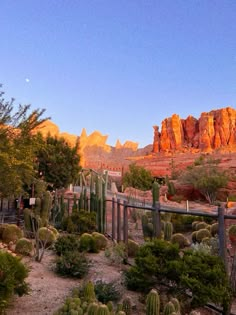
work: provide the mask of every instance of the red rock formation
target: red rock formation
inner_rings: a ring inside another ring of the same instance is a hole
[[[153,151],[154,153],[172,151],[179,151],[197,149],[203,152],[211,152],[216,149],[225,147],[230,148],[236,145],[236,110],[230,107],[217,110],[213,110],[210,112],[203,112],[198,120],[190,115],[185,119],[180,119],[178,115],[175,114],[168,118],[162,121],[162,128],[160,134],[157,126],[154,126],[154,132]]]

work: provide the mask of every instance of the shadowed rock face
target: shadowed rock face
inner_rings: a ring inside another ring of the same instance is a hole
[[[156,125],[154,128],[153,153],[172,151],[187,151],[185,150],[193,151],[197,149],[203,152],[211,152],[216,149],[224,147],[232,147],[236,145],[236,110],[230,107],[229,107],[217,110],[213,110],[207,113],[203,112],[198,120],[190,115],[185,119],[180,119],[180,117],[175,114],[169,118],[163,119],[161,133]]]

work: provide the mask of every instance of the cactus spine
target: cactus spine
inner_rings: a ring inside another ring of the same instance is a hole
[[[152,289],[147,296],[146,303],[146,315],[159,315],[160,311],[160,298],[158,292],[154,289]]]
[[[164,238],[166,241],[170,241],[173,233],[173,224],[170,222],[165,222],[164,227]]]
[[[108,307],[105,305],[103,304],[99,306],[97,313],[97,315],[110,315],[110,313]]]
[[[171,315],[171,314],[176,312],[174,304],[172,302],[168,302],[165,306],[163,311],[163,315]]]

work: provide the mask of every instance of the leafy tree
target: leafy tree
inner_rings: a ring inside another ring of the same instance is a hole
[[[0,87],[0,175],[1,179],[0,186],[0,197],[17,196],[22,193],[23,193],[25,185],[30,185],[35,175],[34,167],[35,153],[37,145],[36,137],[32,134],[32,130],[48,118],[41,118],[45,111],[44,109],[38,109],[31,111],[30,109],[30,105],[22,105],[14,106],[14,98],[7,102],[4,98],[4,93],[1,89],[1,84]]]
[[[193,250],[185,250],[180,253],[178,246],[163,240],[156,240],[153,242],[149,242],[141,246],[135,258],[135,265],[130,268],[125,274],[126,286],[130,289],[136,291],[147,292],[155,286],[165,284],[167,293],[181,294],[185,300],[188,299],[192,307],[196,307],[203,306],[210,302],[223,306],[225,311],[229,307],[231,296],[231,292],[227,274],[223,262],[219,256],[214,256],[197,252],[193,252]]]
[[[191,166],[187,167],[186,171],[181,175],[180,180],[183,183],[192,185],[194,188],[199,190],[205,197],[208,202],[212,204],[216,201],[217,192],[220,188],[225,187],[228,181],[228,173],[224,170],[220,169],[219,165],[219,160],[200,158],[195,161]]]
[[[142,190],[147,190],[151,189],[153,180],[153,178],[150,171],[140,166],[138,166],[133,163],[129,165],[129,171],[126,172],[123,177],[123,184],[125,188],[127,187],[131,187]]]
[[[53,137],[48,135],[45,141],[45,145],[40,148],[37,154],[38,172],[39,176],[42,176],[45,181],[49,183],[55,188],[59,188],[66,187],[70,184],[74,182],[77,178],[80,168],[79,164],[80,158],[78,154],[78,144],[72,148],[66,143],[65,139],[61,138]]]

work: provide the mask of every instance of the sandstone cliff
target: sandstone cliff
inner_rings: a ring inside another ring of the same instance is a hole
[[[154,153],[171,151],[193,151],[212,152],[213,150],[226,147],[235,151],[236,141],[236,110],[230,107],[217,110],[213,110],[207,113],[203,112],[198,120],[190,115],[186,119],[182,119],[176,114],[162,121],[162,127],[159,133],[159,126],[154,126],[154,132],[153,151]]]

